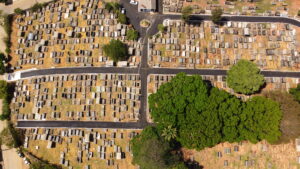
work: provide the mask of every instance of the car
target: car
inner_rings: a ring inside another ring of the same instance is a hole
[[[122,8],[121,11],[122,14],[125,14],[126,13],[125,8]]]
[[[19,157],[23,158],[24,156],[24,154],[20,152],[18,154]]]
[[[25,164],[27,164],[27,165],[31,164],[29,160],[25,157],[23,159]]]
[[[130,0],[130,4],[135,5],[139,4],[138,3],[138,2],[134,0]]]

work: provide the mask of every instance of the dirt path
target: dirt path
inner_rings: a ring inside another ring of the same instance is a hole
[[[52,1],[50,0],[18,0],[14,2],[13,3],[13,4],[6,6],[5,5],[1,3],[0,6],[0,10],[1,10],[5,13],[11,14],[12,13],[13,13],[15,8],[27,9],[31,7],[36,3],[39,2],[37,3],[42,3]]]
[[[0,28],[0,52],[4,53],[5,51],[6,46],[4,42],[4,38],[6,37],[6,34],[3,27],[1,25]]]

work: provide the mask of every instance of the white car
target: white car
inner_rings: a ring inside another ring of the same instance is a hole
[[[138,3],[138,2],[134,0],[130,0],[130,4],[135,5],[139,4]]]

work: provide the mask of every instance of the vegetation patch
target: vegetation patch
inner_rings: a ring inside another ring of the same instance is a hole
[[[264,139],[271,143],[276,142],[281,134],[279,127],[282,114],[278,103],[270,99],[263,97],[254,97],[247,102],[243,102],[236,97],[224,91],[208,85],[204,82],[200,76],[188,76],[183,73],[180,73],[168,83],[162,84],[156,93],[149,96],[149,106],[152,118],[156,124],[160,133],[169,128],[176,131],[176,140],[183,146],[187,148],[200,150],[206,147],[211,147],[221,142],[238,142],[244,140],[248,140],[254,143]],[[164,132],[173,134],[174,136],[174,132]]]
[[[260,74],[260,69],[253,63],[249,61],[245,60],[241,60],[236,63],[238,64],[233,65],[227,73],[226,81],[229,87],[231,88],[237,93],[248,94],[246,95],[252,94],[260,90],[260,89],[264,84],[265,83],[263,75]]]

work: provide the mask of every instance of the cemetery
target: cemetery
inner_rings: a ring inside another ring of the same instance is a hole
[[[219,8],[221,8],[224,10],[224,14],[239,15],[260,16],[264,15],[265,16],[289,16],[293,17],[297,14],[298,10],[297,6],[300,3],[296,0],[260,0],[262,1],[254,0],[238,0],[234,1],[230,0],[205,0],[201,1],[193,0],[163,0],[163,12],[167,14],[168,13],[181,13],[183,7],[190,6],[192,7],[195,14],[211,14],[212,10]]]
[[[187,68],[191,69],[200,68],[228,68],[240,59],[245,59],[253,61],[262,69],[267,70],[296,70],[300,68],[299,52],[297,48],[296,39],[296,35],[297,29],[293,26],[289,24],[275,23],[261,23],[233,22],[229,21],[222,26],[216,25],[209,21],[205,21],[201,23],[188,24],[178,20],[169,20],[164,23],[167,27],[165,32],[161,32],[149,39],[148,62],[149,65],[156,68],[158,67]]]
[[[59,164],[67,169],[86,168],[99,168],[99,166],[104,168],[119,169],[125,168],[132,169],[136,168],[131,163],[131,149],[129,142],[134,136],[140,132],[139,130],[107,129],[56,129],[47,129],[49,128],[40,129],[34,128],[36,129],[27,129],[26,131],[24,147],[32,153],[32,154],[48,160],[49,162]]]
[[[141,84],[139,75],[123,74],[111,74],[85,75],[55,75],[38,77],[24,80],[17,81],[13,100],[11,105],[12,109],[13,117],[18,120],[81,120],[127,122],[136,122],[139,118],[140,99],[141,91]]]
[[[126,37],[127,30],[131,29],[129,25],[118,23],[116,14],[111,13],[104,8],[104,2],[99,0],[82,0],[78,1],[65,0],[61,1],[57,1],[46,6],[36,12],[32,12],[28,10],[23,14],[16,16],[13,24],[12,43],[12,59],[11,64],[15,70],[34,68],[68,67],[81,66],[114,66],[114,62],[104,54],[102,47],[112,39],[118,39],[124,42],[128,47],[129,59],[116,65],[124,67],[137,67],[140,61],[142,45],[135,40],[127,40]]]

